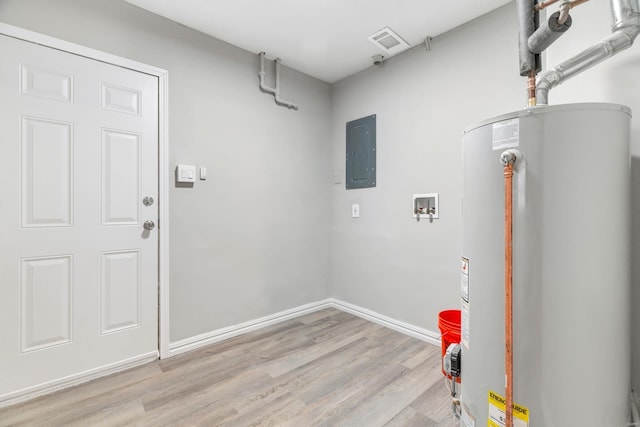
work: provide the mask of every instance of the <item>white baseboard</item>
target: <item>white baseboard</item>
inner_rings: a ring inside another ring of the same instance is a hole
[[[69,387],[75,386],[92,380],[141,365],[158,359],[159,355],[157,350],[142,355],[75,374],[59,379],[6,394],[0,396],[0,408],[16,404]]]
[[[426,329],[390,318],[368,309],[364,308],[339,300],[331,298],[328,305],[354,315],[386,327],[401,333],[438,346],[441,346],[441,338],[440,334]]]
[[[267,316],[216,330],[174,342],[169,344],[169,357],[183,353],[250,332],[269,326],[297,317],[304,315],[330,307],[331,300],[327,299],[283,311]]]
[[[357,316],[407,335],[435,345],[440,346],[440,334],[390,318],[375,312],[337,299],[331,298],[312,303],[239,324],[219,329],[171,343],[169,347],[169,357],[187,352],[234,337],[301,316],[330,307],[338,309]]]

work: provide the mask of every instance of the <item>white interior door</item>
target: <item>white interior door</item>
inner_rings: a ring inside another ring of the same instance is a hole
[[[0,172],[0,402],[45,385],[55,384],[120,364],[157,356],[158,346],[158,229],[144,230],[143,223],[158,220],[158,78],[149,75],[0,35],[0,156],[2,163]],[[146,197],[154,199],[153,204],[142,202]]]

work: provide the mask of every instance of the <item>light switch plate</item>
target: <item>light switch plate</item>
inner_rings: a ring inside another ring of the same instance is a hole
[[[360,208],[359,204],[352,204],[352,218],[359,218],[360,216]]]
[[[176,182],[185,183],[194,183],[196,180],[196,165],[182,165],[178,164],[176,168]]]

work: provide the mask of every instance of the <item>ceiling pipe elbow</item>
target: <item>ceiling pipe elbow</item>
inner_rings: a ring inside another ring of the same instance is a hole
[[[611,7],[614,23],[612,29],[613,33],[601,41],[559,64],[553,68],[538,74],[536,82],[536,99],[538,105],[548,105],[548,94],[550,90],[572,77],[618,53],[630,47],[640,32],[640,8],[637,0],[611,0]]]
[[[266,74],[264,70],[264,62],[265,52],[260,52],[259,55],[260,62],[259,81],[259,87],[262,92],[270,94],[275,95],[275,88],[270,87],[265,84],[265,78]]]
[[[274,96],[274,99],[277,105],[283,106],[291,109],[298,110],[298,105],[293,103],[289,101],[284,100],[280,97],[279,88],[280,66],[280,58],[276,58],[275,63],[275,87],[270,87],[265,84],[265,79],[266,73],[264,68],[264,64],[265,52],[261,52],[257,55],[259,55],[260,64],[259,79],[259,87],[262,92],[270,94]]]
[[[286,101],[281,98],[279,94],[275,94],[274,97],[276,104],[282,106],[286,107],[290,109],[296,110],[300,109],[298,105],[289,101]]]
[[[274,98],[277,105],[283,106],[294,110],[298,110],[298,105],[289,101],[284,100],[280,96],[279,88],[280,84],[280,63],[281,61],[279,57],[275,61],[275,89]]]

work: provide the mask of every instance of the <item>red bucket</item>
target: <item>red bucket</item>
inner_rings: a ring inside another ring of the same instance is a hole
[[[438,318],[438,324],[441,334],[441,366],[443,361],[446,351],[450,344],[460,343],[461,337],[461,310],[446,310],[440,312]],[[441,367],[442,373],[449,378],[452,376],[447,376],[442,365]],[[460,377],[456,380],[460,383]]]

